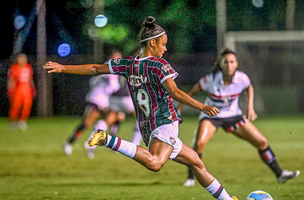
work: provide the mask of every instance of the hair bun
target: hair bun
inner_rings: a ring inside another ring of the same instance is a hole
[[[148,16],[143,23],[144,26],[147,27],[151,27],[155,26],[155,21],[156,21],[154,17],[150,16]]]

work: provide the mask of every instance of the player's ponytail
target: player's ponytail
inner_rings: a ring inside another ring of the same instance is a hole
[[[154,17],[150,16],[149,16],[143,21],[141,30],[139,35],[139,39],[141,44],[141,47],[145,47],[150,39],[155,39],[157,40],[161,35],[165,34],[165,30],[160,26],[156,24],[156,21]]]

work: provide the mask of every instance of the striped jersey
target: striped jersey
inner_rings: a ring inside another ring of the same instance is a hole
[[[200,79],[198,83],[201,90],[207,92],[207,97],[204,104],[209,106],[213,106],[217,107],[220,111],[218,115],[213,118],[224,118],[231,117],[239,115],[242,115],[242,111],[240,108],[238,103],[240,94],[242,93],[242,91],[248,88],[250,84],[250,80],[248,76],[243,72],[237,70],[234,75],[232,81],[229,85],[224,85],[223,77],[223,73],[220,71],[213,73],[208,74]],[[205,117],[210,117],[202,112],[201,111],[200,118]]]
[[[135,108],[137,119],[139,123],[144,142],[148,145],[150,135],[153,130],[161,125],[173,123],[175,121],[182,121],[182,120],[173,102],[173,99],[161,84],[169,78],[176,78],[178,74],[165,59],[151,56],[143,58],[139,58],[139,56],[134,56],[117,59],[113,59],[109,61],[109,68],[111,73],[120,75],[126,78],[130,94]]]

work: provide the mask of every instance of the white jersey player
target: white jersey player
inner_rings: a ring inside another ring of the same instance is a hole
[[[219,127],[222,127],[226,132],[230,132],[239,137],[247,141],[251,144],[256,147],[261,158],[275,174],[278,182],[283,183],[290,179],[297,177],[300,173],[300,171],[294,171],[282,170],[278,163],[276,158],[265,137],[254,125],[251,121],[255,120],[257,116],[254,109],[254,105],[253,101],[254,93],[253,87],[248,76],[243,72],[237,70],[238,66],[237,57],[235,52],[228,48],[224,48],[221,52],[220,56],[216,63],[212,72],[201,78],[197,84],[192,88],[188,94],[191,96],[201,91],[205,91],[207,93],[207,97],[205,101],[205,105],[217,107],[220,111],[217,116],[213,117],[201,113],[199,117],[199,124],[194,139],[193,149],[202,157],[202,153],[205,147],[214,135]],[[247,119],[243,114],[238,104],[240,94],[244,91],[247,91]],[[194,173],[189,168],[188,173],[188,178],[184,184],[184,186],[195,186]],[[178,109],[181,109],[182,105],[179,105]]]
[[[118,91],[120,87],[119,78],[118,76],[109,74],[104,76],[96,76],[92,77],[89,81],[90,90],[87,94],[85,99],[87,103],[82,119],[80,123],[68,138],[63,146],[64,152],[67,156],[72,155],[72,146],[77,139],[81,136],[86,129],[90,127],[101,117],[101,113],[107,113],[110,102],[110,97],[113,93]],[[114,51],[109,58],[119,58],[123,56],[118,51]]]

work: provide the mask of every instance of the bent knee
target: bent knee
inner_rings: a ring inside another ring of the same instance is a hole
[[[150,170],[154,172],[157,172],[161,170],[165,163],[166,162],[164,162],[153,157],[151,159],[150,158],[146,167]]]
[[[196,142],[193,149],[199,154],[202,153],[206,145],[207,145],[207,141],[196,141]]]
[[[263,150],[267,148],[268,146],[268,140],[264,137],[262,138],[260,138],[256,146],[259,150]]]
[[[206,169],[204,164],[200,157],[197,155],[195,156],[193,156],[190,164],[188,164],[188,167],[192,169],[202,169],[200,170]]]

